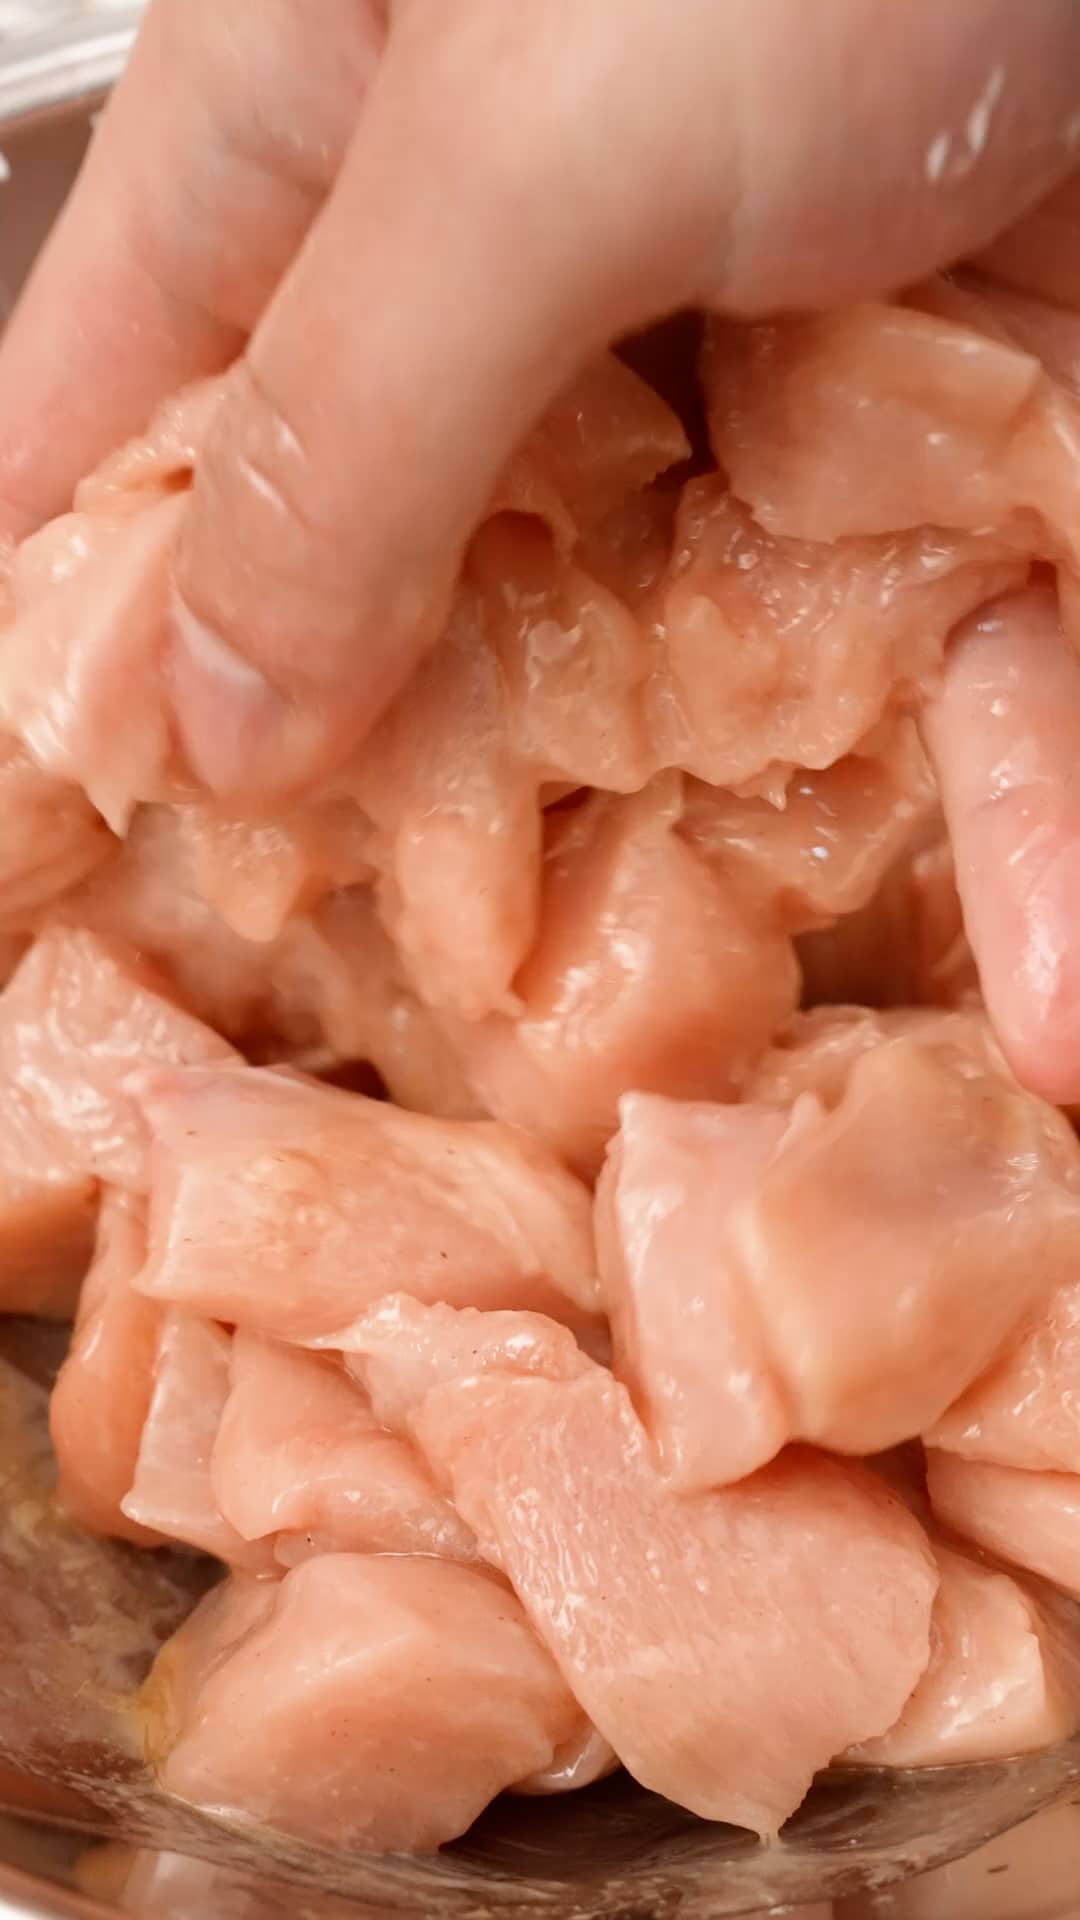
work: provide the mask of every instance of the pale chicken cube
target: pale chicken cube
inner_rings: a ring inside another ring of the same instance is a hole
[[[579,1735],[584,1716],[510,1591],[489,1573],[435,1558],[334,1554],[307,1561],[276,1583],[239,1584],[211,1595],[160,1657],[146,1690],[148,1744],[165,1791],[224,1818],[340,1848],[384,1852],[432,1850],[462,1834],[497,1794],[551,1767],[556,1755]]]
[[[985,530],[1041,557],[1078,559],[1080,480],[1075,453],[1080,403],[1046,374],[1036,358],[1006,339],[942,314],[882,304],[869,305],[746,327],[710,322],[703,368],[713,446],[735,490],[770,532],[826,542],[933,527],[964,530],[985,540]]]
[[[639,1782],[708,1818],[773,1835],[801,1802],[816,1771],[845,1748],[893,1725],[928,1664],[930,1614],[938,1577],[922,1529],[900,1501],[861,1467],[797,1449],[740,1485],[698,1495],[678,1495],[653,1467],[647,1440],[623,1386],[593,1366],[575,1381],[479,1374],[432,1389],[410,1418],[415,1438],[489,1557],[501,1567],[595,1727]]]
[[[598,1194],[598,1246],[617,1372],[630,1383],[668,1469],[682,1487],[701,1488],[737,1479],[770,1459],[787,1440],[801,1439],[855,1455],[880,1451],[921,1433],[985,1370],[1026,1315],[1080,1259],[1080,1147],[1056,1111],[957,1047],[898,1036],[856,1056],[832,1110],[806,1092],[792,1106],[689,1107],[641,1095],[628,1097]]]
[[[133,955],[88,933],[57,929],[38,937],[0,997],[0,1307],[10,1312],[70,1312],[92,1248],[98,1181],[139,1192],[147,1185],[149,1133],[126,1084],[133,1070],[152,1064],[231,1060],[231,1047],[175,1003],[152,970]]]
[[[333,1358],[291,1349],[253,1333],[237,1332],[230,1348],[228,1393],[212,1449],[211,1478],[216,1505],[223,1518],[246,1540],[272,1540],[276,1559],[287,1565],[320,1552],[431,1553],[467,1561],[476,1558],[475,1542],[408,1443],[380,1426],[363,1391]]]
[[[797,769],[779,796],[740,796],[695,780],[688,783],[680,834],[721,874],[735,879],[764,916],[791,933],[817,927],[864,907],[897,857],[906,849],[932,807],[932,783],[913,723],[905,719],[882,731],[882,738],[818,771]]]
[[[684,804],[678,777],[665,776],[637,795],[622,799],[596,794],[579,809],[554,816],[548,834],[539,940],[514,982],[521,1011],[450,1029],[472,1085],[490,1112],[546,1141],[580,1173],[594,1176],[617,1120],[618,1099],[630,1089],[649,1089],[679,1097],[729,1098],[796,1003],[797,973],[790,941],[706,865],[679,834]]]
[[[1080,1599],[1080,1474],[1026,1470],[933,1449],[927,1455],[929,1494],[935,1514],[947,1527],[1000,1559],[1027,1570]]]
[[[140,1284],[149,1295],[203,1315],[286,1338],[327,1334],[406,1282],[416,1296],[455,1304],[535,1307],[573,1323],[595,1320],[599,1308],[589,1193],[538,1142],[496,1123],[440,1121],[272,1070],[234,1069],[147,1076],[140,1097],[154,1141],[149,1256]]]
[[[142,1433],[150,1403],[162,1310],[132,1287],[146,1256],[145,1201],[112,1188],[106,1192],[99,1217],[94,1257],[81,1289],[72,1342],[51,1394],[49,1416],[51,1437],[58,1464],[58,1499],[75,1520],[97,1534],[131,1539],[142,1545],[160,1544],[160,1537],[129,1519],[120,1505],[133,1483]]]
[[[824,769],[852,751],[889,715],[914,704],[939,671],[949,630],[983,601],[1025,580],[1028,565],[997,540],[919,529],[905,535],[823,542],[788,538],[759,511],[758,520],[716,475],[689,483],[681,505],[660,621],[663,653],[646,691],[649,727],[659,766],[679,766],[707,783],[738,790],[771,774],[783,784],[793,768]]]
[[[231,1565],[265,1573],[275,1567],[270,1543],[246,1541],[222,1515],[216,1499],[211,1467],[213,1450],[229,1393],[230,1336],[222,1328],[184,1313],[165,1313],[159,1327],[150,1400],[142,1430],[132,1483],[120,1506],[123,1514],[138,1527],[210,1554]]]
[[[930,1664],[895,1726],[884,1735],[853,1750],[847,1758],[864,1764],[909,1767],[967,1764],[1033,1752],[1070,1737],[1080,1726],[1080,1660],[1063,1624],[1039,1604],[1037,1596],[1005,1572],[959,1552],[930,1535],[940,1579],[932,1617]]]
[[[926,1434],[927,1444],[969,1458],[1024,1469],[1080,1473],[1080,1278],[1065,1277],[1041,1301],[990,1370],[979,1378]]]

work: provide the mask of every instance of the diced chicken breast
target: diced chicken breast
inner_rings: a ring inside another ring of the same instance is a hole
[[[928,1454],[928,1488],[934,1512],[945,1525],[1001,1559],[1031,1571],[1080,1599],[1080,1474],[1029,1471],[981,1460],[968,1460],[946,1451],[930,1450]]]
[[[685,1488],[724,1484],[763,1464],[790,1438],[857,1454],[876,1452],[919,1434],[984,1370],[1031,1308],[1080,1260],[1080,1148],[1060,1115],[964,1051],[897,1037],[855,1057],[833,1111],[805,1094],[787,1117],[774,1107],[688,1108],[644,1096],[629,1096],[599,1193],[599,1251],[617,1372],[631,1384],[671,1473]]]
[[[467,1376],[492,1372],[572,1380],[589,1370],[590,1362],[569,1329],[540,1314],[516,1311],[485,1311],[422,1303],[404,1294],[387,1297],[350,1325],[327,1336],[320,1344],[343,1354],[347,1368],[363,1383],[379,1422],[395,1432],[407,1431],[412,1410],[433,1387]]]
[[[896,306],[869,304],[840,311],[745,327],[710,322],[703,365],[712,445],[735,490],[769,531],[827,542],[932,526],[981,532],[988,528],[1044,558],[1074,557],[1080,488],[1074,452],[1080,420],[1075,399],[1045,375],[1037,359],[1007,340],[943,315]]]
[[[149,1743],[166,1791],[230,1820],[272,1828],[329,1846],[382,1852],[431,1850],[462,1834],[498,1793],[547,1768],[581,1729],[583,1716],[513,1595],[489,1573],[433,1558],[337,1554],[307,1561],[274,1587],[212,1595],[160,1657],[146,1691]]]
[[[80,791],[45,774],[16,742],[0,740],[0,925],[20,932],[31,927],[37,914],[102,863],[116,845],[103,821]]]
[[[953,1007],[980,1003],[981,996],[977,969],[964,924],[951,848],[939,821],[927,840],[899,856],[866,906],[836,920],[829,928],[804,934],[797,943],[806,1004],[853,1003],[886,1008],[921,1006]]]
[[[472,1085],[490,1112],[545,1140],[583,1175],[595,1174],[616,1121],[618,1097],[633,1087],[684,1097],[728,1098],[796,1003],[797,973],[789,940],[746,905],[735,886],[716,877],[680,836],[681,784],[667,775],[626,800],[596,794],[578,810],[553,816],[548,836],[540,938],[515,982],[522,1011],[451,1029]]]
[[[979,1008],[949,1009],[905,1007],[885,1010],[840,1005],[819,1007],[795,1017],[757,1064],[746,1089],[750,1098],[767,1103],[791,1104],[801,1093],[814,1093],[828,1109],[836,1106],[843,1096],[856,1060],[888,1041],[900,1039],[950,1050],[961,1064],[965,1058],[976,1071],[986,1071],[1011,1081],[1011,1075],[984,1013]]]
[[[790,778],[779,804],[765,796],[745,797],[690,781],[680,832],[720,873],[734,877],[764,913],[789,932],[800,932],[865,906],[932,806],[933,787],[913,723],[902,719],[873,747],[847,756],[819,772],[799,770]]]
[[[162,695],[160,655],[173,553],[184,507],[183,496],[163,493],[136,515],[115,519],[77,514],[68,517],[69,538],[77,561],[65,578],[56,568],[47,589],[23,602],[20,571],[38,563],[21,548],[15,571],[16,616],[0,634],[0,723],[20,740],[42,771],[82,788],[113,830],[123,832],[137,800],[157,797],[168,784],[169,739]],[[55,543],[60,531],[55,523],[33,538]],[[117,714],[124,714],[128,723],[117,729]]]
[[[142,1065],[231,1059],[231,1048],[173,1002],[150,969],[134,956],[87,933],[60,929],[43,934],[24,957],[0,998],[0,1307],[10,1311],[66,1313],[73,1307],[77,1285],[90,1259],[99,1179],[136,1192],[146,1185],[148,1136],[140,1112],[125,1090],[128,1074]]]
[[[997,1361],[933,1426],[926,1436],[928,1445],[974,1459],[1025,1469],[1080,1473],[1080,1279],[1065,1278],[1042,1300]]]
[[[792,537],[734,497],[716,475],[690,482],[682,500],[662,610],[662,659],[647,691],[649,726],[659,765],[680,766],[701,780],[726,788],[742,788],[774,769],[785,778],[792,768],[823,769],[852,751],[895,707],[912,704],[939,669],[951,626],[990,596],[1024,582],[1028,564],[995,540],[926,529],[824,543]]]
[[[144,1423],[149,1409],[162,1310],[131,1286],[146,1255],[145,1202],[113,1188],[106,1191],[99,1218],[94,1258],[82,1287],[71,1345],[52,1392],[50,1403],[50,1431],[58,1467],[58,1495],[64,1507],[80,1524],[99,1534],[131,1539],[142,1545],[160,1545],[160,1537],[131,1521],[120,1505],[132,1486]]]
[[[212,1453],[229,1392],[230,1336],[219,1327],[180,1312],[162,1316],[154,1362],[152,1394],[141,1435],[132,1486],[122,1502],[122,1513],[138,1527],[209,1553],[235,1566],[263,1573],[273,1568],[272,1550],[265,1542],[248,1543],[222,1515],[216,1500],[211,1471]]]
[[[296,1351],[254,1333],[237,1332],[231,1345],[228,1396],[213,1445],[211,1479],[219,1513],[245,1540],[273,1539],[276,1557],[287,1565],[309,1555],[315,1542],[322,1552],[432,1553],[468,1561],[477,1556],[474,1541],[407,1442],[381,1428],[364,1393],[332,1357]]]
[[[801,1801],[816,1770],[845,1748],[893,1725],[929,1661],[929,1620],[938,1578],[922,1529],[900,1501],[861,1467],[796,1450],[739,1486],[699,1495],[677,1495],[651,1465],[648,1444],[623,1386],[594,1366],[576,1380],[478,1375],[432,1389],[411,1417],[417,1440],[486,1552],[502,1568],[594,1725],[639,1782],[708,1818],[774,1834]]]
[[[596,1317],[598,1297],[588,1192],[537,1143],[494,1122],[441,1122],[267,1069],[148,1076],[141,1097],[155,1143],[148,1264],[139,1283],[149,1294],[197,1313],[287,1338],[327,1334],[406,1281],[416,1297],[467,1305],[525,1305],[574,1322]]]
[[[854,1749],[847,1757],[864,1764],[909,1767],[966,1764],[1032,1752],[1069,1737],[1080,1725],[1080,1665],[1060,1626],[1042,1611],[1035,1596],[1010,1576],[931,1538],[940,1578],[931,1624],[931,1663],[894,1727],[883,1736]]]

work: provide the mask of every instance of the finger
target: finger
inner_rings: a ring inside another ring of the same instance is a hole
[[[260,0],[259,8],[229,9],[215,0],[154,0],[129,64],[98,129],[84,168],[4,337],[0,355],[0,530],[17,535],[67,504],[75,481],[115,445],[141,428],[163,395],[196,375],[220,369],[235,356],[323,198],[347,141],[379,46],[374,13],[350,0],[324,0],[322,31],[312,35],[304,0]]]
[[[1060,1105],[1080,1098],[1080,658],[1062,632],[1056,596],[1049,588],[1033,588],[1001,600],[963,625],[951,643],[942,693],[924,720],[953,846],[966,927],[977,960],[986,1005],[1000,1042],[1016,1074],[1027,1085]]]
[[[676,28],[651,0],[507,8],[500,0],[415,0],[398,10],[385,60],[332,197],[260,325],[199,474],[180,562],[174,681],[177,723],[195,773],[219,793],[281,792],[316,778],[343,756],[406,678],[442,623],[464,543],[513,444],[584,355],[619,332],[706,295],[738,308],[824,296],[937,264],[937,249],[967,246],[1047,183],[1063,165],[1062,120],[1080,105],[1080,10],[1067,0],[1035,0],[1021,22],[1003,0],[914,0],[898,14],[862,0],[832,0],[808,32],[804,0],[684,0]],[[926,154],[945,114],[964,131],[972,163],[937,172]],[[866,65],[867,31],[885,36],[887,54]],[[851,166],[862,130],[874,164]],[[887,197],[889,220],[865,184],[878,178]],[[864,81],[848,100],[852,58]]]

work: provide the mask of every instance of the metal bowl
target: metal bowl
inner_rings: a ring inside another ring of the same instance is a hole
[[[107,1920],[122,1913],[186,1920],[377,1920],[390,1913],[439,1915],[439,1920],[603,1920],[703,1920],[776,1908],[814,1920],[850,1920],[920,1911],[902,1894],[895,1909],[881,1888],[898,1877],[963,1854],[1069,1793],[1080,1779],[1080,1747],[1002,1765],[894,1776],[838,1776],[818,1790],[778,1846],[767,1852],[727,1829],[709,1827],[620,1781],[560,1803],[519,1802],[488,1817],[467,1841],[434,1862],[323,1863],[313,1870],[198,1828],[140,1821],[50,1794],[6,1764],[0,1739],[0,1920]],[[135,6],[0,45],[0,324],[79,167],[98,108],[126,58],[139,15]],[[1080,1906],[1080,1810],[1055,1803],[1048,1822],[1075,1821],[1075,1876],[1031,1902],[1033,1865],[1044,1850],[1033,1823],[985,1857],[925,1878],[941,1890],[922,1911],[949,1920],[955,1892],[967,1915],[983,1912],[967,1898],[980,1873],[1000,1875],[1017,1863],[1016,1904],[995,1899],[993,1920],[1069,1920]],[[5,1644],[0,1621],[0,1665],[10,1705],[18,1690],[22,1649]],[[64,1720],[64,1688],[53,1688],[52,1723]],[[33,1647],[42,1670],[49,1666],[50,1648]]]

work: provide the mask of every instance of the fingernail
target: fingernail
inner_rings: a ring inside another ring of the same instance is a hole
[[[322,727],[317,716],[302,713],[283,698],[254,666],[196,617],[176,593],[171,601],[168,661],[175,724],[180,746],[194,779],[220,797],[269,797],[302,785],[311,775],[318,761]]]

